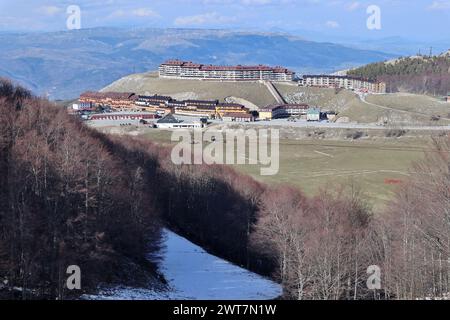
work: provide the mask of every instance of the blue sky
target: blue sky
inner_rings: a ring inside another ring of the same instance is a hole
[[[44,31],[65,30],[67,15],[66,10],[69,5],[78,5],[81,10],[81,27],[86,28],[105,26],[128,27],[216,28],[264,31],[284,31],[299,34],[322,34],[339,37],[379,38],[393,36],[400,36],[412,39],[450,39],[450,0],[314,0],[155,0],[151,1],[137,0],[76,0],[66,1],[46,0],[0,0],[0,31]],[[381,30],[368,30],[366,26],[368,15],[366,11],[369,5],[380,6],[382,26]]]

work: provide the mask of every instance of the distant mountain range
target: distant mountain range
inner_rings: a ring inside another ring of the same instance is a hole
[[[236,31],[184,29],[131,29],[98,28],[48,33],[0,33],[0,76],[12,78],[40,95],[47,95],[52,99],[67,99],[75,97],[84,90],[97,90],[128,74],[155,70],[162,61],[169,58],[177,58],[205,63],[224,64],[257,64],[282,65],[290,68],[299,73],[322,72],[330,72],[394,58],[395,54],[346,47],[342,45],[309,41],[299,37],[278,33],[234,32]]]

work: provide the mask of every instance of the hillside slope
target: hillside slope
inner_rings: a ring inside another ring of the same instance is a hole
[[[369,95],[366,100],[368,102],[363,101],[353,92],[346,90],[339,90],[323,88],[310,88],[291,86],[283,84],[276,84],[277,89],[283,96],[286,101],[290,103],[306,103],[319,106],[323,110],[338,111],[338,118],[348,118],[349,121],[361,123],[376,123],[387,122],[392,125],[446,125],[450,122],[446,118],[450,118],[450,104],[444,102],[426,95],[414,94],[398,93],[382,95]]]
[[[140,154],[135,150],[127,149],[111,142],[108,138],[89,129],[59,108],[45,100],[33,97],[20,87],[14,87],[10,82],[0,79],[0,280],[0,298],[15,299],[64,299],[95,290],[100,283],[158,283],[156,265],[143,260],[151,245],[157,245],[159,237],[158,212],[153,208],[154,202],[149,187],[155,174],[151,169],[154,158]],[[74,264],[82,271],[82,287],[73,291],[66,287],[66,269]],[[144,166],[147,175],[139,174]]]
[[[164,79],[160,78],[154,73],[146,73],[127,76],[102,89],[102,91],[134,92],[140,94],[154,94],[169,95],[176,99],[218,99],[222,101],[238,102],[243,104],[252,109],[277,102],[264,84],[257,82],[223,82],[194,80]]]

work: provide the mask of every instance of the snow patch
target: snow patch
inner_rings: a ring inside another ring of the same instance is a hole
[[[274,282],[210,254],[198,246],[190,242],[186,239],[168,230],[163,230],[163,248],[160,253],[161,258],[160,269],[168,282],[169,291],[159,292],[151,289],[122,287],[104,289],[97,295],[83,296],[84,299],[136,300],[263,300],[274,299],[282,295],[282,286]]]

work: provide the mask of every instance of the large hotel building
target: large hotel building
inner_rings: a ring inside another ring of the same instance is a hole
[[[300,84],[304,86],[311,87],[339,88],[351,90],[363,90],[374,93],[386,93],[386,84],[383,82],[376,82],[365,79],[354,77],[347,76],[329,75],[304,75],[302,79],[300,79]]]
[[[195,79],[233,81],[255,81],[259,80],[282,81],[291,81],[295,79],[295,73],[283,67],[271,67],[262,65],[254,66],[243,66],[239,65],[235,66],[219,66],[198,64],[177,60],[169,60],[159,66],[159,76],[163,78]]]

